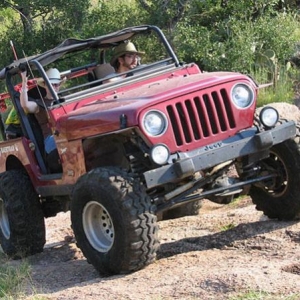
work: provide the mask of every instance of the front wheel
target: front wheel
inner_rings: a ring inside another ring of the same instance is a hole
[[[19,170],[4,171],[0,176],[0,243],[3,250],[10,258],[20,258],[35,254],[43,251],[43,247],[45,243],[45,227],[43,211],[38,196],[33,187],[27,174]]]
[[[140,184],[129,176],[126,172],[113,168],[99,168],[91,171],[80,178],[76,184],[72,193],[71,208],[71,220],[77,244],[87,259],[100,273],[110,275],[122,273],[126,273],[140,269],[154,261],[156,257],[156,253],[159,246],[158,237],[158,227],[154,207],[151,203],[149,198]]]
[[[254,204],[256,204],[256,209],[264,212],[264,214],[270,218],[274,218],[282,220],[291,220],[300,217],[300,196],[299,192],[300,180],[300,147],[298,142],[295,141],[298,137],[294,140],[290,139],[280,144],[273,146],[270,151],[270,156],[262,161],[260,165],[263,175],[270,174],[277,174],[274,178],[252,186],[250,190],[250,195],[252,198]]]

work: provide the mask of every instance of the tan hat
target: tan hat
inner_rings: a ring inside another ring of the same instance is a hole
[[[51,84],[58,84],[65,80],[61,79],[60,72],[55,68],[51,68],[45,72]],[[38,84],[43,87],[45,86],[45,83],[43,78],[39,78],[41,79],[38,79]]]
[[[136,47],[135,46],[132,42],[127,41],[127,42],[122,43],[115,47],[113,51],[113,55],[111,60],[110,63],[113,67],[115,63],[117,59],[117,58],[127,53],[135,53],[141,56],[145,54],[145,52],[143,52],[137,51]]]

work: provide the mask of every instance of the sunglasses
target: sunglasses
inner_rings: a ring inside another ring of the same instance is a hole
[[[128,54],[125,54],[125,57],[128,57],[130,59],[135,59],[135,58],[139,59],[139,55],[134,53],[132,54],[128,53],[130,54],[126,53]]]
[[[60,86],[60,83],[51,83],[52,86],[56,88]]]

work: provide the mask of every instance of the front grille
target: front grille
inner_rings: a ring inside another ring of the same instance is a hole
[[[225,89],[220,90],[200,95],[198,94],[190,98],[178,100],[167,106],[167,110],[175,138],[177,146],[180,146],[186,143],[190,143],[194,141],[198,141],[231,129],[235,128],[236,125],[233,114],[230,100]]]

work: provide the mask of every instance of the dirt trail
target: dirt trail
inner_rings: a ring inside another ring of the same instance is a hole
[[[29,258],[32,270],[32,282],[38,292],[50,299],[150,299],[216,299],[220,300],[249,291],[262,291],[274,294],[271,299],[278,299],[282,295],[298,294],[300,298],[300,222],[281,222],[269,220],[257,211],[249,198],[239,201],[238,206],[229,205],[225,206],[212,203],[205,200],[199,216],[187,217],[178,219],[159,222],[161,245],[156,262],[144,269],[131,274],[108,277],[101,277],[82,255],[81,251],[75,246],[69,219],[69,214],[60,214],[56,217],[47,220],[47,242],[44,252]]]

